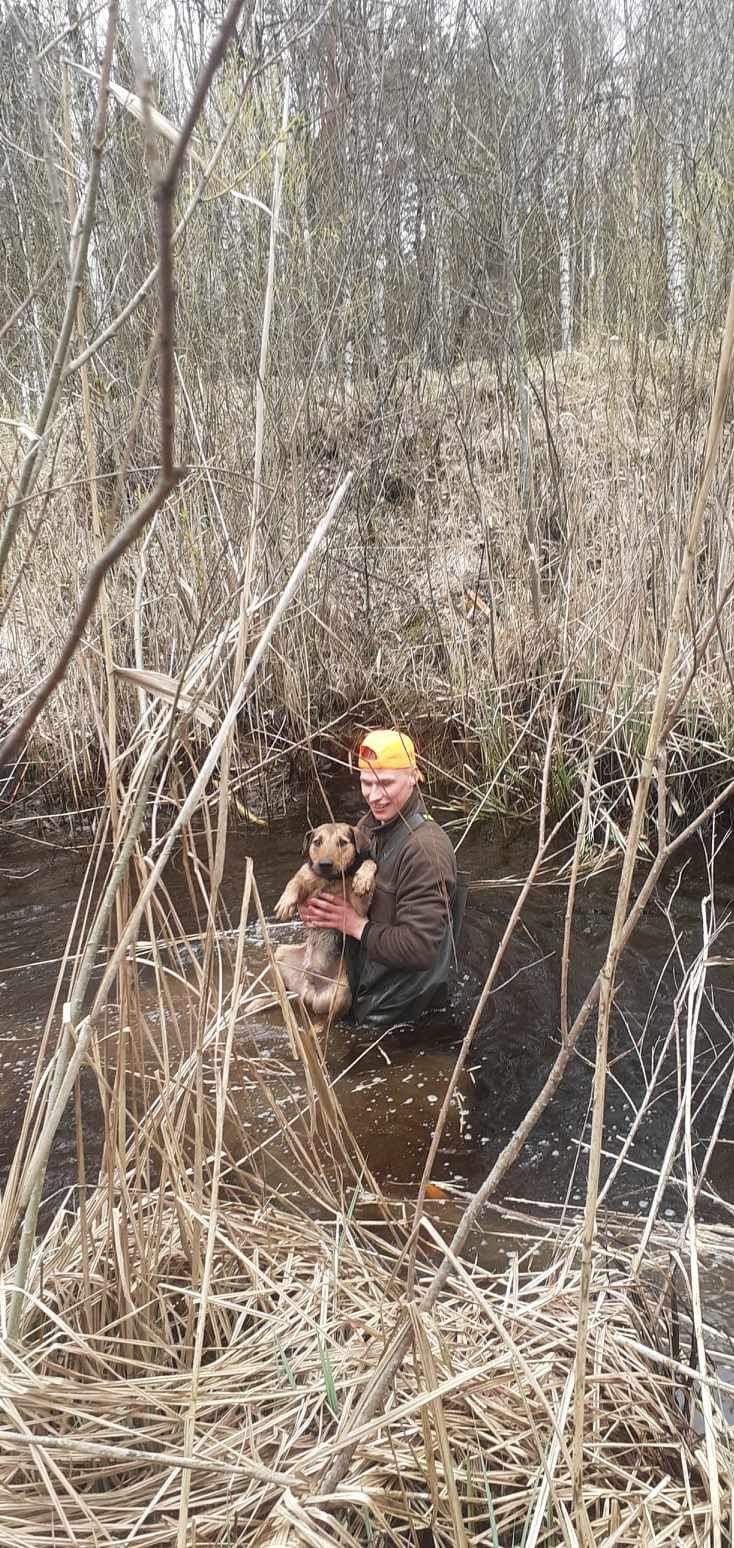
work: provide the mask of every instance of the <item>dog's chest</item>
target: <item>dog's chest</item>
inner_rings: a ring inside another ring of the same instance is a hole
[[[336,929],[315,927],[307,931],[306,952],[306,962],[309,967],[319,966],[322,970],[337,963],[344,956],[345,940],[342,931]],[[357,900],[351,889],[351,878],[339,877],[331,879],[326,878],[314,896],[327,895],[342,898],[353,908],[357,902],[362,903],[362,899]]]
[[[316,927],[309,929],[306,944],[306,959],[309,965],[318,960],[322,962],[334,962],[339,958],[343,950],[344,938],[341,931],[333,929]]]

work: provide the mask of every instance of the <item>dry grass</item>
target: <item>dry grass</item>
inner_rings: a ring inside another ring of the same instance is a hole
[[[164,1548],[278,1543],[559,1545],[574,1544],[571,1409],[579,1302],[578,1229],[545,1231],[501,1272],[490,1266],[491,1254],[451,1259],[449,1281],[429,1311],[422,1302],[455,1224],[455,1202],[431,1204],[422,1220],[413,1294],[406,1287],[412,1207],[382,1195],[345,1124],[319,1045],[287,1012],[282,1060],[262,1057],[256,1027],[278,1001],[246,926],[260,904],[249,867],[236,941],[221,932],[213,915],[199,951],[191,953],[160,884],[152,899],[156,924],[146,951],[153,974],[118,953],[121,1000],[134,1017],[126,1031],[112,1004],[92,1018],[86,1063],[97,1079],[105,1127],[101,1181],[76,1211],[61,1210],[34,1247],[14,1337],[5,1343],[0,1393],[0,1548],[51,1548],[127,1542]],[[657,1228],[638,1264],[639,1233],[619,1232],[601,1218],[593,1260],[583,1492],[596,1543],[703,1545],[718,1497],[725,1530],[731,1506],[727,1389],[712,1355],[706,1357],[707,1404],[703,1402],[699,1360],[691,1358],[690,1241]],[[15,1252],[25,1179],[33,1162],[48,1081],[40,1060],[27,1121],[0,1211],[0,1236],[5,1245],[0,1301],[3,1331],[17,1302]],[[355,1415],[395,1327],[408,1317],[411,1343],[381,1411],[357,1423]],[[323,1481],[341,1448],[354,1448],[345,1480],[327,1495]],[[729,1232],[711,1239],[717,1260],[734,1258]],[[706,1262],[707,1238],[699,1232],[698,1258]],[[707,1469],[716,1457],[718,1495]]]
[[[659,867],[669,858],[666,800],[682,817],[696,778],[715,782],[729,757],[732,546],[723,490],[713,492],[684,631],[656,681],[695,489],[708,395],[691,366],[609,350],[538,367],[532,383],[533,522],[520,504],[513,393],[471,363],[434,381],[417,371],[392,402],[366,394],[335,404],[315,377],[299,384],[280,355],[265,386],[277,232],[272,222],[254,437],[247,389],[221,382],[221,403],[178,376],[185,413],[175,452],[189,474],[113,575],[97,622],[33,739],[36,767],[72,803],[105,784],[106,801],[0,1211],[0,1311],[5,1346],[0,1382],[0,1548],[271,1543],[565,1545],[719,1545],[731,1526],[732,1470],[723,1395],[702,1315],[691,1090],[704,960],[688,1018],[685,1126],[687,1229],[666,1246],[653,1222],[665,1176],[640,1242],[603,1237],[595,1187],[588,1194],[584,1276],[575,1233],[555,1236],[501,1274],[455,1254],[561,1079],[594,1000],[590,991],[541,1090],[463,1216],[448,1248],[430,1214],[385,1200],[346,1126],[318,1043],[295,1019],[267,957],[253,966],[245,950],[251,911],[266,926],[249,860],[235,941],[226,931],[222,897],[229,805],[293,743],[307,750],[328,716],[428,713],[452,742],[458,804],[502,812],[529,809],[544,785],[537,864],[549,818],[578,804],[580,771],[589,769],[574,867],[599,829],[621,846],[656,695],[658,715],[641,790],[646,792],[659,742]],[[17,570],[3,596],[2,718],[13,720],[54,657],[94,550],[88,507],[120,469],[95,463],[70,406],[16,549]],[[59,1213],[38,1241],[38,1211],[49,1154],[71,1095],[77,1107],[78,1210]],[[248,1048],[248,1022],[278,1002],[290,1050],[280,1069]],[[104,1139],[99,1181],[88,1189],[83,1152],[86,1082],[95,1079]],[[181,856],[201,934],[195,951],[168,898],[166,867]],[[144,501],[153,446],[145,367],[130,505]],[[620,953],[654,868],[628,914],[622,887],[610,953]],[[171,460],[172,406],[161,393],[160,424],[163,470]],[[115,445],[114,408],[100,401],[94,424]],[[521,894],[484,987],[487,995],[525,898]],[[246,1105],[254,1097],[269,1125],[253,1140]],[[597,1085],[597,1160],[604,1103]],[[478,1007],[454,1073],[471,1047]],[[19,448],[0,448],[7,474]],[[65,1008],[52,1058],[57,1003]],[[335,521],[351,482],[357,496]],[[627,845],[630,877],[640,834]],[[272,193],[277,206],[284,141]]]
[[[318,1044],[287,1012],[283,1062],[261,1058],[252,1029],[276,1002],[262,957],[249,947],[248,919],[263,916],[249,865],[235,941],[212,906],[200,949],[193,952],[158,880],[145,916],[149,945],[115,949],[105,977],[118,985],[119,1009],[106,1001],[75,1030],[89,1036],[85,1063],[97,1078],[105,1129],[101,1181],[76,1212],[59,1212],[33,1251],[22,1298],[16,1292],[15,1244],[50,1083],[42,1059],[0,1217],[5,1254],[0,1300],[3,1330],[20,1303],[19,1323],[6,1343],[0,1394],[0,1546],[50,1548],[126,1542],[180,1548],[271,1543],[564,1545],[574,1543],[571,1407],[579,1305],[577,1232],[553,1233],[504,1272],[454,1257],[446,1286],[429,1311],[421,1302],[446,1249],[439,1224],[454,1204],[432,1206],[422,1220],[413,1294],[406,1292],[411,1210],[382,1195],[347,1129]],[[690,1241],[653,1234],[640,1267],[637,1240],[607,1230],[602,1216],[593,1257],[583,1494],[596,1543],[704,1545],[714,1511],[729,1520],[729,1437],[722,1407],[729,1391],[707,1356],[705,1403],[698,1354],[691,1360]],[[382,1410],[355,1426],[355,1413],[396,1325],[408,1317],[412,1341]],[[155,739],[143,738],[125,806],[130,833]],[[323,1481],[341,1448],[353,1450],[344,1482],[326,1495]],[[152,853],[135,852],[141,881],[152,872]],[[193,835],[187,830],[191,869],[200,871]],[[660,1290],[675,1265],[675,1293]],[[252,1105],[269,1120],[251,1128]],[[707,1470],[715,1456],[718,1490]],[[168,709],[155,734],[163,741]]]
[[[296,437],[292,461],[272,476],[264,527],[278,523],[256,562],[255,597],[266,597],[283,582],[341,464],[356,468],[355,496],[335,529],[246,709],[233,779],[248,806],[261,760],[256,738],[265,735],[268,752],[303,748],[327,724],[345,714],[422,717],[455,727],[436,741],[436,757],[470,805],[482,793],[484,815],[530,812],[537,802],[545,734],[564,673],[558,743],[550,796],[560,811],[577,799],[588,745],[610,685],[615,685],[604,714],[593,814],[596,837],[627,824],[630,786],[638,769],[695,481],[711,385],[702,366],[696,393],[656,358],[640,386],[631,357],[618,345],[536,370],[531,428],[544,612],[539,625],[532,617],[522,516],[517,504],[513,408],[485,366],[470,364],[402,396],[376,420],[368,398],[338,406],[325,393],[309,407],[310,437]],[[114,662],[177,677],[210,655],[208,707],[220,718],[231,694],[234,647],[220,648],[237,610],[235,581],[224,538],[239,552],[246,535],[247,485],[241,470],[252,462],[251,415],[232,391],[230,419],[210,426],[211,451],[204,467],[184,415],[181,453],[192,469],[186,483],[156,520],[142,551],[123,562],[111,583],[110,612]],[[720,613],[688,701],[670,738],[668,776],[673,799],[686,809],[725,776],[733,743],[728,662],[733,642],[729,586],[734,575],[724,488],[713,494],[689,618],[673,677],[674,692],[683,683],[719,602]],[[8,719],[54,655],[58,634],[91,553],[84,466],[76,458],[70,431],[56,465],[57,482],[80,479],[50,500],[7,620],[0,692]],[[99,786],[100,645],[93,632],[35,735],[27,784],[51,775],[50,799],[83,803]],[[139,710],[136,688],[119,685],[117,713],[121,746],[131,739]],[[204,726],[191,726],[192,753],[207,743]],[[350,742],[338,728],[332,754]],[[678,398],[689,415],[682,434]],[[263,615],[253,602],[253,629]]]
[[[539,1231],[502,1272],[490,1266],[491,1250],[453,1261],[449,1282],[430,1312],[420,1302],[446,1249],[442,1220],[452,1232],[455,1204],[432,1205],[423,1217],[414,1296],[405,1292],[411,1206],[383,1197],[347,1130],[317,1042],[288,1017],[294,1049],[279,1063],[258,1053],[257,1021],[275,1003],[260,969],[239,956],[235,973],[222,957],[212,983],[177,991],[173,1009],[193,999],[194,1025],[212,1007],[190,1053],[165,1077],[155,1051],[128,1046],[128,1076],[110,1069],[104,1021],[94,1032],[88,1058],[108,1103],[103,1180],[77,1213],[60,1210],[34,1251],[15,1342],[6,1346],[0,1396],[0,1545],[4,1548],[57,1548],[57,1544],[234,1545],[278,1543],[573,1545],[571,1408],[579,1300],[578,1229]],[[692,1317],[688,1256],[678,1231],[657,1229],[638,1271],[638,1232],[606,1226],[602,1217],[593,1259],[584,1494],[596,1544],[706,1544],[713,1502],[703,1432],[708,1423],[727,1519],[731,1474],[726,1385],[708,1359],[709,1413],[704,1415],[700,1375],[689,1355]],[[322,1482],[339,1445],[356,1439],[350,1417],[380,1362],[393,1327],[408,1314],[413,1338],[382,1413],[360,1424],[347,1478],[327,1497]],[[698,1256],[734,1260],[731,1232],[699,1233]],[[13,1298],[11,1267],[0,1284],[3,1327]],[[270,1124],[251,1130],[252,1103],[270,1113]],[[4,1227],[11,1227],[12,1187],[4,1200]]]
[[[334,1452],[334,1435],[371,1375],[398,1311],[404,1308],[400,1268],[405,1231],[362,1197],[311,1218],[295,1206],[257,1198],[249,1171],[226,1158],[227,1185],[214,1212],[214,1251],[205,1299],[196,1244],[212,1223],[211,1177],[207,1169],[196,1204],[191,1173],[143,1196],[119,1186],[90,1199],[86,1225],[59,1217],[37,1256],[22,1326],[23,1348],[8,1366],[3,1380],[0,1481],[0,1543],[6,1548],[56,1548],[57,1543],[238,1544],[279,1541],[275,1529],[290,1526],[292,1542],[414,1544],[421,1530],[435,1543],[572,1543],[569,1413],[573,1377],[578,1279],[572,1239],[558,1239],[549,1265],[497,1273],[457,1261],[447,1291],[430,1316],[413,1311],[414,1341],[385,1414],[364,1426],[347,1480],[335,1499],[320,1499],[319,1481]],[[596,1543],[700,1545],[706,1541],[711,1499],[702,1442],[699,1383],[677,1350],[685,1342],[686,1298],[653,1318],[652,1293],[630,1278],[631,1251],[620,1244],[596,1252],[593,1277],[590,1406],[584,1489]],[[721,1490],[730,1498],[729,1446],[712,1369]],[[427,1220],[418,1289],[426,1284],[439,1233]],[[147,1137],[157,1152],[168,1149],[177,1126],[163,1115]],[[205,1357],[194,1380],[194,1343],[203,1318]],[[187,1478],[186,1535],[177,1538]]]

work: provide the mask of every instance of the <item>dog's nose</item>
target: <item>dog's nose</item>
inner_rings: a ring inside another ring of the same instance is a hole
[[[322,861],[317,864],[317,869],[320,874],[326,876],[332,875],[334,871],[334,866],[332,861]]]

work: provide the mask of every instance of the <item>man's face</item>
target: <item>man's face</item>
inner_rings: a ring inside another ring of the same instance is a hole
[[[395,818],[405,805],[416,786],[418,775],[415,767],[397,770],[360,770],[361,790],[372,814],[379,823],[383,824]]]

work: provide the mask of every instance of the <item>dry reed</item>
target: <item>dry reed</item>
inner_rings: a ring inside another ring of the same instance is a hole
[[[547,728],[560,680],[566,674],[550,793],[554,809],[565,810],[580,793],[592,726],[610,680],[615,679],[590,806],[589,834],[620,849],[654,698],[657,660],[672,606],[671,559],[682,547],[696,469],[671,463],[668,448],[654,441],[655,407],[651,391],[634,424],[625,356],[609,356],[615,408],[611,423],[595,411],[596,396],[609,386],[590,354],[559,366],[557,405],[549,410],[566,486],[567,540],[556,534],[549,514],[541,572],[544,612],[540,628],[532,618],[521,524],[514,507],[511,448],[504,441],[502,405],[488,391],[479,365],[465,390],[479,504],[468,479],[463,448],[447,410],[458,384],[440,381],[406,410],[402,433],[388,414],[382,433],[365,435],[366,404],[360,399],[338,412],[324,395],[310,411],[313,451],[298,453],[292,481],[281,473],[262,522],[267,533],[277,511],[277,545],[270,543],[273,574],[259,569],[254,587],[262,596],[286,572],[323,501],[325,481],[338,463],[355,466],[357,501],[330,539],[325,556],[259,688],[234,754],[233,779],[244,781],[253,762],[250,735],[281,733],[281,748],[295,750],[333,716],[370,701],[373,715],[427,716],[445,730],[436,758],[455,780],[455,793],[487,816],[529,813],[537,804]],[[184,448],[190,471],[172,508],[159,516],[144,560],[125,558],[109,588],[114,663],[179,677],[192,653],[216,652],[219,633],[234,612],[226,553],[247,540],[242,515],[251,493],[241,474],[255,453],[249,406],[232,387],[228,422],[206,427],[215,448],[204,461],[194,441]],[[696,661],[697,682],[668,739],[672,802],[686,812],[725,775],[732,745],[731,694],[727,664],[731,652],[730,542],[724,493],[715,495],[698,567],[696,603],[672,673],[676,693]],[[93,542],[78,526],[85,475],[68,448],[62,454],[65,488],[54,496],[61,530],[41,527],[7,620],[2,696],[8,718],[52,655],[62,597],[75,592]],[[79,658],[32,744],[25,788],[52,773],[52,799],[83,803],[98,784],[95,655],[91,683]],[[538,504],[550,512],[554,496],[543,417],[535,410],[531,420]],[[362,506],[377,465],[385,478],[400,474],[405,492],[395,505],[380,499],[365,539]],[[133,736],[138,706],[134,692],[122,692],[118,708],[121,746]],[[220,718],[228,701],[231,668],[224,668],[210,700]],[[434,445],[434,463],[401,449],[409,440]],[[193,748],[205,745],[205,729],[193,727]],[[46,605],[48,573],[58,590]],[[717,596],[716,619],[706,598]]]
[[[333,1457],[336,1422],[357,1402],[379,1359],[389,1327],[405,1303],[401,1264],[408,1233],[397,1205],[388,1213],[360,1186],[317,1211],[263,1196],[250,1160],[223,1153],[220,1202],[212,1204],[213,1162],[207,1163],[197,1200],[182,1138],[197,1092],[195,1061],[188,1063],[144,1125],[145,1144],[165,1174],[161,1185],[142,1195],[123,1174],[88,1199],[85,1224],[60,1212],[36,1255],[22,1319],[22,1348],[6,1363],[1,1386],[0,1543],[6,1548],[56,1548],[57,1543],[169,1545],[175,1541],[184,1478],[188,1489],[186,1543],[214,1544],[343,1542],[413,1544],[421,1530],[435,1543],[573,1543],[570,1415],[579,1287],[575,1233],[538,1242],[533,1261],[498,1272],[455,1259],[446,1291],[429,1315],[413,1311],[413,1341],[384,1412],[362,1425],[348,1477],[333,1497],[321,1497],[320,1480]],[[647,1258],[648,1289],[632,1272],[632,1247],[619,1239],[595,1250],[592,1279],[588,1418],[584,1457],[584,1497],[596,1543],[702,1545],[710,1522],[711,1483],[700,1431],[701,1377],[681,1353],[691,1315],[682,1271],[676,1275],[677,1299],[653,1310],[655,1281],[670,1260],[664,1243]],[[716,1418],[717,1484],[730,1498],[729,1434],[720,1407],[727,1388],[710,1365],[708,1389]],[[206,1323],[190,1446],[182,1445],[192,1392],[192,1329],[200,1312]],[[416,1288],[426,1288],[443,1241],[433,1220],[425,1218]],[[213,1225],[213,1253],[205,1307],[192,1250],[197,1231]],[[310,1165],[324,1175],[323,1153],[315,1145]],[[208,1043],[207,1068],[219,1042]]]
[[[411,1223],[379,1190],[345,1125],[319,1047],[293,1016],[280,983],[245,958],[247,918],[265,919],[248,861],[234,948],[220,926],[227,818],[243,744],[260,736],[274,707],[309,747],[318,702],[370,697],[382,708],[424,704],[462,724],[460,793],[480,810],[524,808],[543,784],[537,866],[551,822],[580,796],[577,775],[593,739],[568,910],[587,832],[603,824],[617,842],[646,740],[660,646],[673,606],[670,556],[682,545],[681,494],[695,483],[684,454],[671,472],[661,453],[642,499],[636,467],[654,404],[622,435],[593,424],[592,368],[570,360],[554,433],[564,466],[564,533],[555,531],[546,421],[533,423],[539,553],[532,593],[502,403],[474,379],[421,383],[400,413],[416,415],[415,446],[439,427],[438,450],[395,472],[408,440],[388,406],[377,434],[362,435],[364,403],[318,404],[316,373],[268,413],[293,428],[263,467],[264,384],[288,111],[287,89],[275,173],[254,440],[245,401],[230,395],[227,423],[208,422],[205,457],[196,394],[179,374],[193,454],[175,502],[153,514],[143,550],[121,555],[101,619],[110,713],[107,736],[88,652],[80,652],[35,743],[57,774],[71,767],[77,793],[93,782],[96,751],[107,746],[112,853],[105,878],[101,828],[96,855],[103,901],[80,900],[59,1048],[46,1068],[46,1038],[0,1212],[0,1313],[6,1338],[0,1382],[0,1548],[109,1544],[442,1543],[536,1544],[703,1544],[731,1525],[732,1474],[724,1397],[702,1316],[688,1084],[686,1118],[688,1230],[671,1248],[650,1221],[642,1248],[605,1233],[594,1192],[582,1280],[576,1233],[557,1234],[501,1275],[447,1247],[421,1197]],[[725,520],[710,524],[697,582],[717,579],[713,619],[704,608],[669,653],[656,705],[668,746],[658,785],[673,798],[706,716],[716,756],[727,756],[731,548]],[[41,516],[8,597],[2,712],[14,716],[55,651],[56,603],[38,582],[50,572],[72,597],[101,533],[80,538],[78,470],[68,435],[59,452],[60,495],[72,513],[64,548]],[[80,1147],[79,1210],[61,1210],[36,1243],[37,1213],[48,1151],[73,1086],[82,1139],[81,1068],[95,1076],[105,1136],[99,1186],[88,1191]],[[563,1048],[552,1074],[459,1224],[457,1243],[555,1091],[598,991],[598,980],[569,1028],[564,991]],[[298,591],[351,483],[332,467],[346,450],[368,488],[381,488],[364,542],[357,508],[324,551],[322,572]],[[166,865],[176,849],[206,918],[201,956],[191,949],[166,891]],[[291,1052],[279,1069],[247,1052],[247,1021],[278,1002]],[[631,907],[623,898],[613,948],[620,951],[675,844],[662,817],[658,861]],[[160,408],[161,466],[173,479],[173,351],[160,342],[172,389]],[[465,388],[472,402],[474,466],[444,421]],[[323,458],[294,443],[307,408],[315,435],[336,434]],[[155,1015],[148,1017],[138,964],[143,930],[149,943]],[[572,1418],[577,1349],[586,1349],[583,1423]],[[249,536],[240,517],[244,466],[255,451]],[[241,1104],[256,1094],[266,1132],[253,1144]],[[33,449],[15,494],[19,527],[32,486]],[[146,363],[132,421],[145,439]],[[609,484],[595,494],[600,449],[609,447]],[[218,769],[217,828],[211,823],[209,781]],[[110,933],[110,952],[92,989],[101,941]],[[392,520],[385,494],[388,475],[402,510]],[[424,558],[415,566],[415,531],[422,532]],[[374,591],[382,623],[373,638]]]
[[[121,992],[135,1016],[115,1052],[107,1045],[117,1014],[93,1016],[88,1058],[106,1118],[102,1180],[77,1210],[60,1210],[34,1249],[22,1297],[9,1258],[37,1145],[46,1081],[40,1062],[25,1132],[1,1208],[6,1268],[0,1284],[0,1316],[20,1307],[16,1338],[4,1348],[1,1393],[0,1548],[55,1548],[59,1542],[218,1545],[289,1543],[558,1545],[576,1542],[572,1494],[572,1397],[580,1283],[577,1228],[547,1232],[503,1272],[475,1258],[452,1256],[437,1225],[453,1204],[426,1206],[415,1248],[413,1208],[383,1197],[346,1128],[319,1046],[288,1013],[282,1060],[263,1058],[251,1030],[277,1001],[260,954],[245,948],[249,915],[265,921],[249,867],[236,939],[220,934],[208,976],[158,885],[150,944],[136,958],[150,961],[156,980],[143,996],[138,967],[120,958]],[[600,1218],[592,1261],[583,1497],[595,1544],[706,1543],[716,1493],[729,1516],[728,1388],[712,1355],[688,1355],[693,1327],[701,1334],[700,1301],[689,1290],[690,1239],[648,1223],[643,1265],[637,1236]],[[407,1315],[409,1349],[378,1412],[359,1422],[357,1409]],[[698,1261],[732,1251],[729,1235],[698,1233]],[[325,1493],[325,1480],[342,1445],[352,1453],[345,1479]],[[450,1274],[430,1309],[421,1304],[446,1256]],[[413,1292],[407,1288],[411,1241],[415,1250]],[[706,1409],[709,1453],[701,1440]]]

